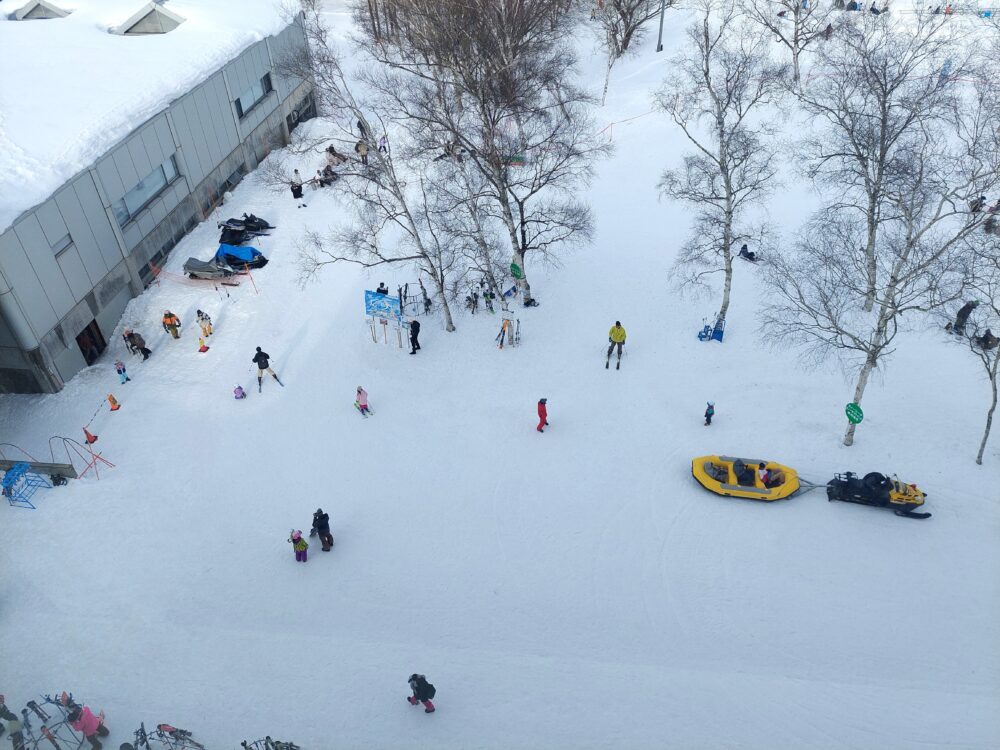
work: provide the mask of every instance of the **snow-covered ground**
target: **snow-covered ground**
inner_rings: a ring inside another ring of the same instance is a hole
[[[154,353],[146,363],[127,357],[132,381],[120,387],[111,364],[124,351],[117,336],[105,356],[56,395],[0,397],[0,439],[43,455],[50,434],[76,436],[109,391],[124,404],[116,414],[104,408],[91,427],[114,470],[36,495],[37,511],[0,507],[0,688],[16,706],[41,693],[67,689],[108,714],[110,748],[128,740],[140,721],[189,727],[212,750],[266,734],[294,740],[305,748],[604,748],[989,749],[1000,745],[1000,514],[996,494],[1000,451],[994,443],[981,467],[973,464],[988,391],[970,357],[930,327],[907,334],[880,381],[869,387],[855,447],[840,445],[850,388],[834,365],[805,371],[793,352],[772,350],[757,332],[756,313],[766,289],[749,264],[739,266],[725,344],[701,344],[694,336],[715,302],[680,297],[670,289],[670,264],[689,226],[684,208],[658,199],[654,184],[685,148],[676,129],[648,110],[667,58],[652,52],[652,39],[643,54],[616,67],[602,123],[610,123],[616,150],[589,190],[598,230],[593,246],[565,257],[559,271],[532,269],[541,307],[520,310],[522,346],[496,350],[499,316],[460,314],[457,333],[447,335],[438,319],[424,321],[420,354],[372,342],[363,315],[363,289],[417,281],[411,270],[333,267],[304,289],[297,285],[295,242],[309,228],[324,228],[345,214],[328,193],[307,193],[308,208],[247,178],[218,216],[254,211],[279,227],[259,245],[272,262],[229,294],[166,278],[131,304],[122,323],[142,331]],[[841,470],[890,471],[926,490],[933,519],[913,522],[876,509],[827,502],[821,490],[770,505],[708,495],[690,476],[691,457],[716,452],[776,459],[821,484]],[[330,513],[337,546],[298,565],[286,540],[289,528],[307,529],[317,505]],[[176,275],[187,256],[209,257],[218,233],[209,220],[174,250],[166,269]],[[406,677],[422,671],[439,689],[433,717],[406,705]],[[621,371],[603,369],[606,331],[619,318],[630,335]],[[260,345],[287,387],[269,381],[257,394],[249,360]],[[201,307],[216,320],[209,353],[198,354],[194,312]],[[771,206],[800,206],[802,213],[775,217],[793,227],[808,209],[793,184],[780,190]],[[180,341],[169,340],[157,323],[165,307],[186,323]],[[377,415],[364,421],[351,405],[357,384],[366,386]],[[551,428],[536,433],[535,403],[547,396]],[[718,416],[708,429],[700,418],[707,400],[715,400]],[[231,398],[236,382],[251,391],[244,403]]]

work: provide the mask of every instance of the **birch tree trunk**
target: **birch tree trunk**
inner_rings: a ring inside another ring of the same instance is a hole
[[[991,429],[993,416],[998,402],[998,389],[997,385],[998,365],[1000,365],[1000,350],[998,350],[994,357],[990,372],[991,378],[992,401],[988,411],[985,428],[976,459],[977,465],[981,465]]]

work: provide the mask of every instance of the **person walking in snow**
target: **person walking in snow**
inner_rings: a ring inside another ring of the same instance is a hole
[[[705,419],[704,426],[710,426],[713,417],[715,413],[714,402],[707,402],[707,407],[704,414]]]
[[[279,384],[283,386],[280,380],[269,364],[269,355],[262,351],[261,347],[257,346],[255,355],[251,361],[258,366],[258,384],[260,393],[262,386],[262,379],[265,372],[270,374]]]
[[[180,337],[178,330],[181,326],[181,323],[178,317],[168,310],[165,310],[163,315],[162,322],[163,328],[175,339],[179,339]]]
[[[76,705],[70,702],[67,720],[72,728],[83,735],[90,742],[92,750],[101,750],[102,745],[97,736],[106,737],[110,732],[103,724],[102,718],[94,715],[89,707]]]
[[[296,561],[305,563],[307,560],[307,552],[309,545],[307,541],[303,538],[301,530],[292,530],[288,541],[292,544]]]
[[[362,386],[357,386],[355,406],[360,411],[363,416],[367,417],[372,412],[368,403],[368,395]]]
[[[368,165],[368,156],[369,148],[367,142],[363,140],[359,140],[355,146],[355,152],[359,155],[362,165]]]
[[[130,381],[130,378],[127,373],[126,367],[122,361],[119,359],[114,362],[116,373],[119,375],[121,384],[123,384]]]
[[[418,340],[420,329],[420,325],[419,321],[415,319],[411,319],[409,326],[409,338],[411,346],[411,355],[415,354],[421,347]]]
[[[322,508],[318,508],[313,515],[312,526],[312,531],[319,536],[322,546],[322,551],[329,551],[335,543],[330,530],[329,515],[322,510]]]
[[[143,361],[147,360],[152,352],[146,347],[145,339],[138,333],[133,331],[129,331],[128,335],[134,349],[143,355]]]
[[[387,137],[383,134],[378,141],[378,151],[381,153],[388,153],[388,146]]]
[[[609,347],[607,352],[606,369],[608,369],[610,364],[610,358],[614,349],[617,347],[617,360],[616,369],[620,369],[620,365],[623,347],[626,339],[626,331],[621,325],[620,321],[616,321],[614,326],[609,331]]]
[[[358,118],[357,124],[359,135],[362,140],[368,140],[368,132],[362,119]]]
[[[125,328],[122,337],[125,343],[127,351],[132,354],[137,354],[138,352],[131,338],[132,332],[129,328]]]
[[[413,695],[407,697],[407,701],[414,707],[422,703],[425,707],[425,713],[434,713],[435,707],[432,701],[436,694],[436,690],[433,684],[429,683],[424,675],[413,673],[409,678],[408,682]]]
[[[297,201],[297,207],[307,207],[303,200],[303,184],[304,182],[298,170],[294,168],[290,184],[290,189],[294,199]]]
[[[197,310],[197,320],[202,332],[202,335],[206,338],[212,335],[213,331],[212,319],[207,314],[200,310]]]
[[[542,398],[538,401],[537,410],[539,421],[537,431],[541,433],[544,432],[543,427],[549,425],[547,418],[547,398]]]

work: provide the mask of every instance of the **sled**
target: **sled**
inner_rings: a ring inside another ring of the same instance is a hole
[[[743,458],[715,455],[709,455],[692,459],[692,473],[697,482],[709,491],[722,496],[765,501],[781,500],[791,496],[800,490],[801,484],[796,470],[773,461],[750,458]],[[766,488],[758,478],[757,469],[760,463],[764,463],[775,479]],[[741,460],[745,467],[744,473],[738,477],[734,466]]]
[[[839,501],[890,509],[900,516],[921,519],[929,518],[932,514],[917,511],[925,502],[926,494],[915,485],[903,482],[896,477],[891,478],[878,472],[871,472],[859,478],[853,471],[836,475],[827,485],[828,501]]]

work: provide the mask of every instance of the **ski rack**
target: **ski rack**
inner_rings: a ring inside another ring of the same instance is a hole
[[[242,741],[241,746],[242,750],[301,750],[301,747],[292,742],[273,740],[269,735],[264,738],[255,740],[252,742]]]
[[[54,705],[58,707],[61,719],[51,715],[34,700],[28,701],[27,706],[21,711],[23,726],[24,750],[81,750],[87,739],[69,725],[66,705],[48,695],[43,695],[43,705]],[[67,694],[68,703],[75,705],[71,694]]]
[[[182,729],[163,723],[158,724],[155,730],[149,732],[145,729],[144,722],[140,722],[140,728],[134,731],[134,744],[124,743],[122,750],[127,746],[131,750],[158,750],[162,748],[166,750],[206,750],[204,745],[194,740],[190,731]]]

